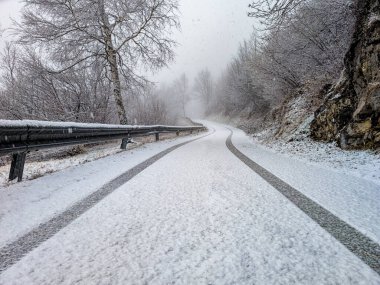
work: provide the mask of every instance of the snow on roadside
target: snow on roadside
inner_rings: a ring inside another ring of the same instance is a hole
[[[162,126],[169,127],[178,127],[185,128],[190,126],[177,126],[155,125],[122,125],[110,124],[88,123],[66,122],[39,121],[37,120],[0,120],[0,126],[3,127],[53,127],[76,128],[92,128],[125,129],[138,129],[145,128],[164,127]]]
[[[56,172],[71,167],[83,164],[122,152],[120,148],[120,139],[112,142],[87,146],[83,146],[83,153],[79,153],[72,156],[67,155],[67,151],[73,147],[65,147],[35,152],[28,154],[24,169],[23,181],[33,180],[48,174]],[[1,159],[5,157],[0,157],[0,187],[5,187],[17,183],[17,180],[9,182],[8,178],[10,167],[10,161],[2,166]],[[128,150],[140,147],[144,144],[154,141],[153,137],[142,137],[140,138],[135,138],[133,144],[128,144]],[[177,135],[168,133],[169,134],[161,134],[160,140],[173,139]],[[66,156],[61,153],[66,149]],[[46,156],[50,156],[51,158],[46,159]]]
[[[310,124],[314,117],[310,107],[310,101],[307,96],[300,96],[292,99],[284,105],[285,111],[278,121],[272,122],[268,122],[266,129],[250,135],[253,142],[274,153],[278,153],[283,155],[312,165],[353,176],[373,182],[380,186],[380,152],[377,153],[373,151],[343,150],[334,143],[314,142],[310,137]],[[211,119],[225,124],[232,125],[241,129],[241,126],[252,124],[252,123],[243,118],[229,118],[220,114],[214,115]]]
[[[379,185],[371,181],[359,178],[350,174],[344,174],[341,170],[324,167],[319,164],[312,165],[290,155],[285,155],[263,146],[252,141],[252,137],[248,136],[242,131],[238,129],[234,129],[234,133],[232,137],[233,144],[244,154],[261,166],[297,190],[364,234],[376,242],[380,242],[380,205],[378,202],[380,199],[380,189]]]
[[[99,159],[107,156],[115,154],[121,151],[119,143],[110,143],[105,146],[109,146],[105,148],[99,148],[94,150],[90,150],[80,154],[74,156],[70,156],[63,158],[55,159],[51,159],[43,161],[37,161],[29,162],[28,158],[25,165],[23,179],[26,180],[32,180],[38,178],[47,174],[59,171],[65,169],[69,167],[75,166]],[[7,186],[16,183],[17,179],[12,182],[8,182],[8,177],[10,165],[6,164],[7,165],[0,166],[0,186]],[[139,147],[142,144],[138,144]]]
[[[44,176],[34,180],[26,180],[20,183],[15,183],[6,187],[0,185],[0,247],[1,247],[23,235],[41,223],[60,213],[78,201],[89,195],[111,180],[140,163],[166,149],[177,144],[205,135],[205,133],[181,137],[143,145],[137,148],[112,154],[100,159],[83,164],[70,167]],[[41,166],[47,162],[41,162]],[[69,165],[68,161],[65,165]]]
[[[334,171],[343,173],[371,181],[379,185],[380,185],[380,153],[376,153],[373,151],[362,151],[350,150],[352,151],[343,150],[334,143],[326,143],[314,141],[307,137],[299,140],[287,141],[283,139],[274,140],[270,141],[260,139],[265,136],[265,132],[263,132],[258,134],[251,136],[253,142],[272,152],[277,153],[314,165]]]

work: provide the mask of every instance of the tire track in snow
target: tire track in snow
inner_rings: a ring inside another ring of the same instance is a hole
[[[20,260],[24,256],[37,247],[42,243],[50,238],[58,232],[94,206],[117,189],[154,163],[171,152],[185,145],[213,134],[215,130],[213,132],[195,139],[190,140],[173,146],[155,155],[127,171],[104,185],[99,189],[85,198],[76,203],[68,209],[32,230],[28,233],[11,243],[0,249],[0,273],[8,268]]]
[[[283,195],[317,223],[342,244],[380,275],[380,245],[375,242],[318,204],[264,168],[247,157],[234,146],[231,140],[233,133],[231,129],[231,133],[225,142],[228,149],[244,163]]]

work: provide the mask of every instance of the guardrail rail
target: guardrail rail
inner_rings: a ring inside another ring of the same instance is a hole
[[[191,126],[166,126],[162,125],[142,126],[94,124],[37,121],[25,120],[16,121],[10,120],[0,120],[0,156],[8,155],[12,155],[12,160],[9,178],[10,181],[16,179],[21,182],[27,153],[33,151],[64,146],[85,144],[99,142],[104,142],[117,139],[121,139],[121,149],[127,149],[127,144],[131,142],[131,138],[153,135],[158,142],[160,133],[176,133],[178,137],[180,132],[188,132],[201,131],[206,129],[203,125]]]

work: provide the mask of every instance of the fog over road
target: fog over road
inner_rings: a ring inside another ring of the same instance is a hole
[[[15,207],[22,204],[16,197],[18,192],[29,193],[41,191],[38,180],[26,182],[23,187],[16,185],[13,194],[0,194],[0,204],[14,205],[6,210],[0,210],[0,236],[14,223],[22,230],[5,234],[0,240],[0,258],[4,269],[0,276],[0,284],[380,284],[378,263],[380,232],[380,192],[377,185],[367,181],[312,166],[257,148],[241,130],[211,122],[202,122],[209,128],[209,132],[168,142],[161,142],[144,150],[137,150],[136,154],[122,153],[41,178],[44,183],[61,182],[46,189],[45,196],[24,197],[28,205]],[[359,248],[368,241],[368,260],[350,250],[339,241],[339,234],[331,234],[320,225],[328,213],[337,218],[336,230],[346,227],[353,243],[360,240]],[[73,181],[85,173],[91,189],[84,190],[86,195],[79,196],[73,191],[71,202],[58,212],[51,210],[59,200],[58,195],[65,191],[83,190]],[[47,240],[39,239],[37,234],[29,237],[33,242],[16,246],[25,256],[17,257],[6,266],[4,260],[11,260],[13,252],[5,256],[3,249],[21,240],[39,226],[50,236]],[[274,176],[270,178],[257,173],[231,151],[231,144],[249,160],[254,161]],[[295,191],[294,200],[286,198],[270,179],[279,179]],[[308,201],[323,208],[314,216],[315,209],[301,208]],[[119,168],[118,177],[109,177],[109,170]],[[306,200],[297,205],[297,195],[304,195]],[[81,206],[94,194],[91,206]],[[57,215],[67,223],[55,223]],[[226,146],[232,131],[232,141]],[[100,188],[105,193],[96,196]],[[77,207],[69,216],[68,211]]]

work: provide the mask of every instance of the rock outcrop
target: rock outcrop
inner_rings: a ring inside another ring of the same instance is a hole
[[[355,30],[350,48],[345,58],[345,67],[339,82],[326,93],[326,100],[322,106],[316,111],[314,120],[311,125],[311,137],[317,140],[332,141],[337,141],[342,148],[349,149],[371,148],[376,149],[380,147],[380,4],[380,0],[358,0],[356,8],[357,14],[357,18],[355,26]]]

